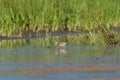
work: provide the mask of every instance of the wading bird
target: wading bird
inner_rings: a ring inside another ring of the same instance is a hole
[[[60,47],[65,47],[67,43],[68,42],[55,42],[55,46],[56,45]]]

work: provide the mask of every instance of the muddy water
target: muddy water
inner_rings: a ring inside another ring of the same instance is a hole
[[[0,51],[0,80],[120,80],[120,46],[115,46],[111,47],[99,45],[72,45],[68,43],[65,48],[60,48],[54,45],[49,46],[42,46],[38,44],[33,44],[29,42],[29,44],[18,47],[13,47],[1,48]],[[32,39],[32,42],[36,42],[36,39]]]

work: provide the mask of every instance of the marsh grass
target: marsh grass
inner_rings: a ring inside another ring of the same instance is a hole
[[[10,36],[14,30],[22,31],[21,30],[27,24],[31,24],[33,28],[37,26],[38,26],[39,31],[40,30],[44,29],[46,32],[60,30],[79,31],[77,30],[86,31],[84,32],[88,31],[93,30],[98,28],[98,24],[99,25],[103,24],[108,26],[104,26],[110,28],[110,25],[113,24],[112,28],[113,27],[120,27],[118,24],[119,22],[120,24],[120,1],[118,0],[58,0],[60,1],[56,0],[0,0],[0,33],[3,37],[5,35]]]
[[[101,28],[99,25],[99,28],[100,32],[103,37],[105,42],[110,45],[113,45],[120,44],[120,37],[119,34],[120,36],[119,32],[115,32],[115,31],[111,29],[113,28],[109,28],[102,26]]]

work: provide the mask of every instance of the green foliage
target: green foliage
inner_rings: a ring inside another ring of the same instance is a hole
[[[110,25],[111,23],[115,24],[119,23],[120,19],[120,1],[118,0],[0,0],[0,33],[7,34],[9,34],[14,29],[18,29],[20,30],[25,24],[29,24],[28,23],[33,25],[33,27],[35,26],[39,26],[40,29],[45,28],[47,32],[49,30],[55,31],[59,29],[63,29],[62,30],[66,27],[69,29],[67,30],[80,30],[87,31],[91,30],[95,28],[100,24]]]

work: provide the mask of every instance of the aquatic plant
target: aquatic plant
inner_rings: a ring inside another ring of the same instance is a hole
[[[99,28],[101,32],[102,36],[103,34],[104,39],[107,44],[112,45],[120,44],[119,33],[114,31],[114,30],[109,29],[111,28],[107,28],[103,26],[101,28],[99,25]]]

